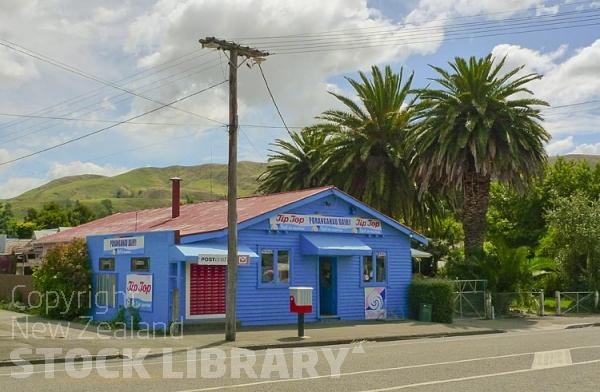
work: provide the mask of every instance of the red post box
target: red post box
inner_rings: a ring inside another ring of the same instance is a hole
[[[303,314],[312,312],[312,295],[313,287],[289,287],[290,295],[290,311],[296,313]]]

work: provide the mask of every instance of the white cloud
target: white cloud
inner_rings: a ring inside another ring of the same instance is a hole
[[[506,70],[525,64],[524,72],[536,72],[543,75],[542,79],[532,82],[529,86],[536,97],[545,100],[550,103],[551,107],[542,111],[546,120],[544,125],[551,134],[562,137],[560,141],[549,146],[548,150],[556,153],[565,151],[557,148],[565,145],[566,137],[570,135],[591,134],[597,134],[600,130],[596,125],[600,119],[594,106],[588,105],[560,108],[562,106],[600,99],[600,78],[598,78],[598,64],[600,64],[600,39],[587,46],[568,53],[566,45],[562,45],[555,49],[545,52],[515,45],[498,45],[491,51],[496,57],[507,56]]]
[[[67,176],[86,174],[94,174],[106,176],[112,176],[120,174],[129,170],[131,170],[123,167],[114,167],[111,165],[101,166],[97,164],[90,162],[72,161],[64,164],[57,162],[53,163],[48,172],[48,177],[51,179],[59,178]]]
[[[548,154],[552,156],[555,155],[559,155],[567,153],[572,149],[574,144],[573,141],[573,136],[566,137],[567,138],[550,143],[546,146],[546,150]]]
[[[25,57],[14,53],[3,47],[0,51],[0,81],[4,84],[9,82],[18,83],[38,78],[39,74],[37,68],[31,59]]]
[[[571,153],[576,154],[583,154],[600,155],[600,143],[595,143],[597,144],[581,144],[576,147]]]
[[[571,57],[562,63],[556,65],[556,67],[546,74],[542,82],[540,92],[554,104],[558,105],[588,100],[596,97],[600,97],[600,79],[598,75],[600,60],[600,38],[589,46],[580,49]]]
[[[560,8],[559,5],[549,6],[547,6],[540,4],[536,6],[536,16],[549,15],[554,15],[558,13]]]
[[[307,46],[307,39],[291,42],[294,38],[286,38],[280,44],[276,41],[244,39],[238,37],[283,36],[300,33],[318,33],[362,28],[391,30],[400,27],[369,8],[364,0],[308,0],[296,2],[284,2],[273,0],[237,0],[229,2],[227,12],[223,12],[222,0],[192,0],[185,2],[174,0],[162,0],[146,13],[138,17],[129,29],[129,35],[124,44],[124,51],[144,57],[140,65],[161,63],[199,49],[198,39],[208,36],[230,39],[272,52],[262,66],[281,111],[286,114],[286,122],[305,125],[313,121],[314,116],[337,103],[326,92],[332,76],[359,70],[368,70],[371,65],[400,61],[415,53],[431,53],[440,43],[431,43],[381,46],[352,50],[329,50],[291,55],[278,54],[282,48],[296,48],[300,51],[319,48],[324,42],[314,41]],[[240,122],[263,120],[276,116],[257,66],[250,70],[243,66],[238,73],[239,85]],[[212,118],[227,120],[214,109],[226,105],[226,95],[216,89],[195,98],[184,105]],[[206,85],[223,79],[222,67],[227,68],[225,55],[215,56],[214,68],[198,76],[198,86]],[[178,85],[161,90],[163,100],[173,96],[173,91],[192,91],[187,80],[187,86]],[[357,46],[365,47],[378,42],[379,37],[366,36]],[[336,39],[355,40],[349,32],[336,34]],[[136,102],[135,111],[148,106],[146,102]],[[260,14],[260,18],[248,17]]]
[[[493,20],[502,20],[520,12],[542,4],[544,0],[507,0],[503,1],[491,0],[421,0],[416,8],[406,17],[406,21],[413,23],[415,22],[422,23],[426,21],[437,20],[441,21],[458,16],[470,16],[481,15]]]
[[[0,199],[6,199],[15,197],[30,189],[41,186],[48,181],[43,179],[38,178],[16,177],[12,177],[7,180],[0,183]]]
[[[524,65],[524,72],[529,73],[534,72],[543,74],[556,68],[556,61],[564,56],[568,47],[567,45],[560,45],[556,50],[545,53],[516,45],[506,44],[502,44],[494,47],[491,52],[495,58],[500,59],[506,56],[505,69],[509,70]]]

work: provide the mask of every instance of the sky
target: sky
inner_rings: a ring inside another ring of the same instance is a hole
[[[227,52],[201,47],[199,38],[217,37],[270,53],[261,62],[246,61],[238,68],[239,160],[266,162],[275,139],[289,139],[284,123],[292,131],[315,123],[320,112],[341,106],[329,91],[354,96],[346,78],[357,78],[360,71],[369,73],[372,65],[391,66],[395,72],[414,73],[413,87],[435,86],[433,66],[445,68],[456,57],[506,56],[505,70],[523,66],[522,73],[538,73],[544,77],[528,85],[535,96],[551,104],[541,112],[552,139],[545,147],[549,155],[600,154],[600,0],[402,0],[102,0],[1,0],[0,9],[0,199],[10,198],[60,177],[82,174],[116,175],[136,168],[227,163],[228,69]]]

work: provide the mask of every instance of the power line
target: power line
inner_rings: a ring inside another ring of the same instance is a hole
[[[168,105],[149,97],[142,95],[113,83],[87,73],[74,67],[23,47],[10,41],[0,39],[0,45],[4,46],[12,50],[26,55],[80,76],[119,90],[151,102],[183,112],[194,116],[203,118],[216,123],[222,124],[221,122],[197,114],[187,110]]]
[[[270,51],[275,51],[279,54],[290,54],[336,50],[357,49],[394,44],[401,45],[443,41],[450,37],[458,39],[476,38],[501,35],[508,33],[521,33],[592,26],[597,25],[600,14],[600,10],[596,9],[579,11],[565,12],[550,16],[546,15],[526,18],[514,18],[500,23],[495,21],[473,22],[446,26],[442,24],[432,26],[411,28],[405,31],[398,27],[380,32],[350,36],[346,35],[335,39],[323,37],[313,39],[326,42],[309,43],[307,39],[300,39],[273,42],[270,46],[265,45]],[[415,38],[427,38],[416,42]],[[374,39],[369,35],[377,35]]]
[[[121,120],[93,119],[73,117],[49,116],[42,116],[26,114],[8,113],[0,112],[0,116],[25,118],[57,120],[63,121],[84,122],[109,123],[117,123]],[[126,121],[125,124],[130,125],[139,125],[162,126],[201,126],[205,124],[197,123],[180,123],[158,122],[148,122]],[[286,126],[263,124],[238,124],[241,126],[248,128],[257,128],[298,129],[304,128],[307,126]],[[226,124],[222,126],[227,126]]]
[[[117,81],[118,84],[128,81],[128,83],[144,79],[145,77],[136,78],[136,77],[153,71],[158,70],[156,73],[160,73],[189,61],[189,59],[178,61],[199,53],[199,49],[193,51],[164,62],[160,64],[153,66],[127,76]],[[101,91],[107,87],[103,86],[65,100],[53,104],[41,109],[40,109],[28,114],[40,114],[53,111],[65,105],[94,97],[100,94]],[[0,129],[2,129],[23,122],[23,120],[14,120],[16,121],[0,124]],[[213,51],[196,56],[196,58],[204,57],[215,52]]]
[[[269,95],[282,122],[284,126],[288,133],[289,134],[291,134],[289,129],[285,121],[277,103],[273,95],[269,85],[265,76],[260,62],[257,62],[261,75],[267,89]]]
[[[119,123],[119,120],[95,119],[82,118],[72,117],[50,116],[43,116],[22,114],[10,113],[0,113],[0,116],[13,117],[23,118],[38,119],[58,120],[62,121],[79,122],[109,123]],[[157,122],[144,122],[126,121],[125,123],[129,125],[136,125],[169,126],[201,126],[205,124],[197,123],[179,123]]]
[[[162,104],[158,107],[114,124],[83,135],[49,147],[6,161],[0,162],[0,166],[2,166],[34,156],[44,152],[46,152],[71,143],[105,131],[127,122],[157,111],[176,103],[180,102],[228,82],[225,80],[218,83],[175,100],[166,104]]]
[[[203,72],[208,69],[214,68],[216,65],[203,69],[197,70],[195,66],[185,70],[184,72],[191,70],[195,70],[192,73],[183,75],[166,83],[160,83],[176,75],[174,74],[170,74],[160,79],[148,83],[139,87],[138,91],[147,92],[166,85],[175,83],[188,77]],[[20,136],[9,139],[4,139],[3,142],[5,143],[19,139],[54,127],[56,124],[34,130],[33,132],[24,133],[22,132],[36,127],[38,125],[35,124],[30,127],[5,134],[4,136],[8,136],[12,134],[18,134]],[[122,99],[113,102],[113,104],[118,104],[127,100],[127,93],[120,93],[110,98],[113,99],[123,97]],[[94,108],[98,102],[93,102],[67,114],[81,112],[82,109]],[[81,113],[82,115],[93,112],[91,109]],[[220,125],[226,125],[226,124],[220,121]],[[151,87],[157,83],[159,83],[156,87]],[[46,121],[41,124],[48,123]]]
[[[406,33],[405,29],[410,29],[408,33],[428,33],[432,31],[438,31],[442,29],[450,30],[463,27],[482,26],[487,26],[501,24],[505,26],[516,23],[521,23],[532,24],[539,20],[554,21],[578,20],[583,15],[590,14],[597,15],[598,10],[592,9],[584,10],[563,11],[552,15],[539,15],[523,17],[516,17],[499,20],[476,20],[472,22],[456,23],[442,23],[445,21],[451,21],[462,19],[472,19],[481,18],[481,16],[473,16],[437,19],[435,24],[430,24],[420,27],[409,24],[398,24],[391,27],[384,27],[376,26],[338,30],[316,33],[300,33],[288,35],[274,36],[250,37],[243,39],[250,44],[257,44],[268,45],[268,42],[275,41],[271,44],[283,44],[303,43],[326,40],[331,41],[337,37],[348,39],[356,40],[356,37],[363,37],[385,35],[389,35],[395,33]],[[485,16],[508,13],[504,10],[503,12],[486,14]],[[249,41],[253,39],[261,39],[267,41]],[[369,32],[363,32],[366,30],[372,30]]]
[[[304,32],[284,35],[272,36],[233,37],[232,39],[242,41],[248,44],[257,42],[262,43],[259,41],[249,41],[252,40],[272,40],[292,38],[313,37],[313,36],[320,37],[351,33],[359,33],[363,31],[379,30],[384,31],[396,30],[400,27],[407,27],[407,24],[400,24],[393,28],[377,26],[358,27],[334,30],[329,30],[317,32]],[[459,20],[467,20],[493,16],[508,15],[512,15],[518,12],[526,12],[530,9],[514,8],[496,12],[487,12],[484,14],[464,16],[456,16],[436,19],[437,22],[451,22]],[[587,4],[591,6],[594,2],[586,1],[573,1],[563,6],[574,8],[575,11],[558,12],[557,14],[565,14],[575,12],[586,11],[577,9],[580,5]],[[536,17],[547,17],[553,15],[537,15],[526,19],[530,20]],[[506,20],[499,18],[492,18],[498,20]],[[440,24],[440,28],[447,24]]]
[[[600,103],[600,100],[588,100],[590,101],[585,101],[569,104],[551,106],[541,110],[546,111],[548,111],[558,109],[567,108],[576,106],[580,106],[589,104]]]
[[[599,22],[577,25],[563,26],[559,27],[517,30],[508,30],[487,34],[481,34],[476,36],[470,35],[464,35],[449,39],[443,36],[439,38],[419,40],[419,41],[414,40],[409,42],[403,39],[404,42],[395,41],[391,42],[384,42],[380,41],[372,44],[358,45],[349,44],[345,46],[333,45],[310,49],[284,51],[274,52],[273,55],[286,55],[335,51],[342,50],[353,50],[373,48],[387,46],[405,46],[423,43],[436,43],[451,40],[460,40],[482,38],[500,36],[510,34],[521,34],[537,32],[577,28],[595,26],[600,25],[600,20]]]

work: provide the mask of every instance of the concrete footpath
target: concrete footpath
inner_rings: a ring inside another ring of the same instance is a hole
[[[410,320],[399,320],[352,322],[322,322],[305,325],[305,339],[297,338],[297,326],[291,325],[274,327],[238,328],[235,342],[225,342],[223,330],[208,330],[183,328],[183,334],[172,336],[161,332],[153,336],[147,331],[117,330],[91,324],[60,322],[30,315],[0,310],[0,366],[11,366],[19,363],[19,358],[34,363],[43,363],[50,349],[54,349],[54,362],[62,362],[70,349],[77,349],[78,355],[112,358],[131,358],[144,353],[146,358],[165,355],[165,349],[180,352],[190,349],[217,348],[229,349],[235,347],[256,350],[260,349],[342,344],[365,341],[385,341],[501,333],[515,331],[554,330],[600,326],[600,315],[570,316],[522,317],[491,320],[457,320],[452,324],[427,323]]]

